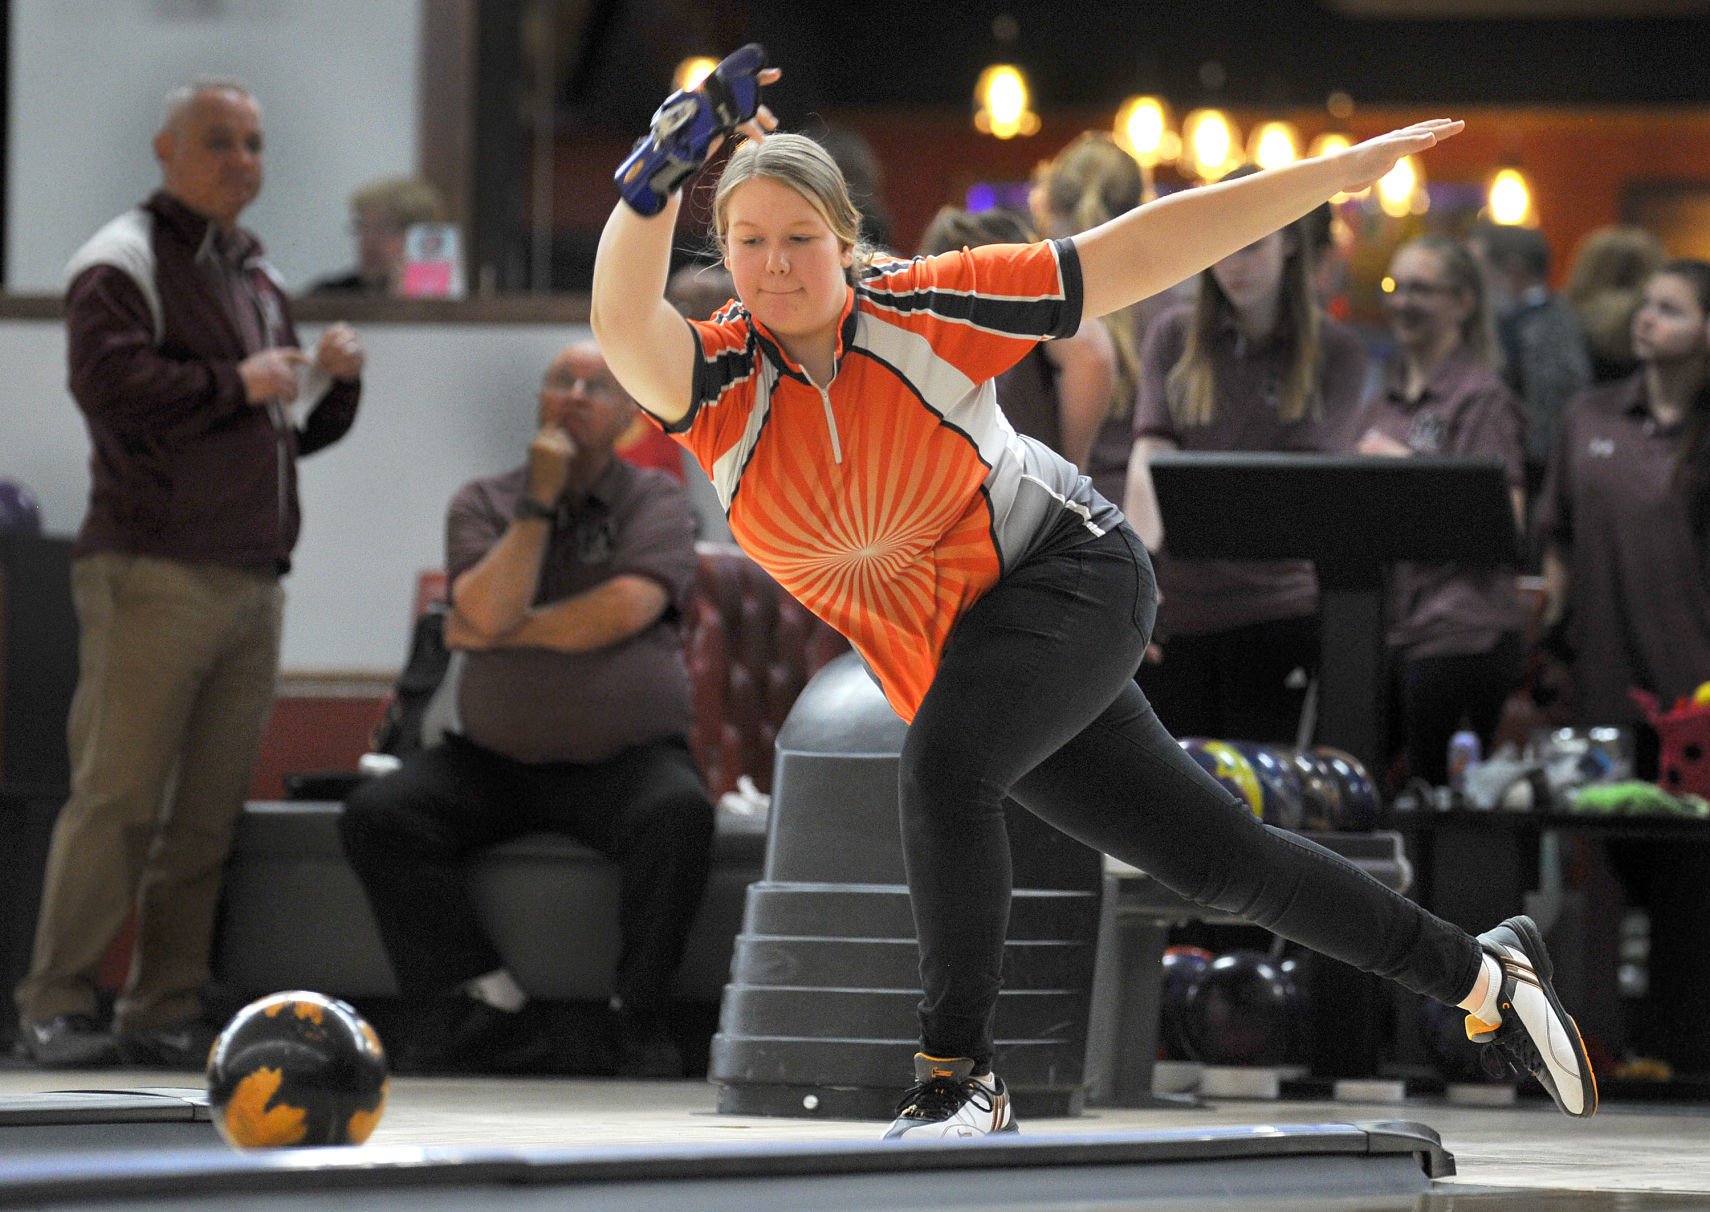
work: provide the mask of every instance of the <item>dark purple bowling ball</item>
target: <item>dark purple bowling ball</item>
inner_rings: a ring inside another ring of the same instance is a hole
[[[1360,832],[1376,829],[1381,809],[1380,797],[1375,785],[1363,763],[1349,753],[1327,746],[1318,746],[1312,751],[1328,765],[1338,784],[1340,792],[1339,804],[1333,815],[1333,827],[1339,831]]]
[[[1186,1037],[1184,1024],[1188,995],[1203,973],[1215,959],[1214,953],[1201,947],[1177,945],[1166,948],[1162,960],[1163,971],[1160,992],[1160,1021],[1159,1044],[1163,1058],[1171,1060],[1193,1060]]]
[[[1310,831],[1330,831],[1336,828],[1335,822],[1342,814],[1342,792],[1339,779],[1324,758],[1311,750],[1286,750],[1301,781],[1303,811],[1301,828]]]
[[[0,478],[0,534],[20,534],[39,535],[42,530],[40,507],[35,495],[24,485],[8,478]]]

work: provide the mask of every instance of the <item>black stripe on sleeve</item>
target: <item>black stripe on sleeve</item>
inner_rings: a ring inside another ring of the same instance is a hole
[[[1052,241],[1058,256],[1064,296],[1062,307],[1056,326],[1048,335],[1055,338],[1070,336],[1077,332],[1081,325],[1084,303],[1084,286],[1077,248],[1070,237]]]
[[[746,378],[753,372],[754,355],[752,350],[753,336],[751,331],[748,344],[742,347],[723,351],[710,359],[705,356],[698,332],[690,323],[690,332],[694,345],[695,363],[692,386],[692,398],[689,409],[678,422],[663,425],[667,433],[679,433],[688,431],[702,406],[716,401],[729,386]]]
[[[1000,298],[974,293],[917,290],[898,294],[872,293],[867,296],[875,307],[901,313],[926,312],[946,319],[965,321],[983,329],[1034,339],[1056,334],[1062,301],[1056,298]]]

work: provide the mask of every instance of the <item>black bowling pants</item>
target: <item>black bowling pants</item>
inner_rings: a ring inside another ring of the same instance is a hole
[[[900,803],[905,862],[920,944],[922,1048],[931,1055],[989,1060],[1011,891],[1011,864],[1003,808],[1006,796],[1082,842],[1142,869],[1184,898],[1242,917],[1307,947],[1441,1001],[1457,1002],[1472,989],[1481,959],[1476,941],[1317,844],[1262,823],[1193,761],[1161,725],[1133,679],[1155,616],[1156,588],[1149,560],[1133,531],[1124,526],[1095,540],[1030,556],[1006,575],[959,623],[903,746]]]

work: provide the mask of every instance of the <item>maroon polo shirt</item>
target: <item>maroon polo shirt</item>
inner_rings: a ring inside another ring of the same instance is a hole
[[[1710,545],[1692,535],[1686,496],[1673,482],[1683,427],[1661,427],[1651,416],[1642,375],[1585,391],[1568,410],[1539,505],[1537,520],[1541,536],[1558,549],[1569,569],[1568,638],[1575,652],[1573,716],[1580,726],[1628,724],[1640,715],[1626,694],[1631,686],[1649,691],[1669,705],[1710,677]]]
[[[1515,398],[1491,366],[1463,345],[1442,361],[1415,400],[1405,398],[1400,359],[1387,366],[1384,379],[1368,404],[1359,433],[1376,430],[1408,446],[1416,456],[1496,456],[1502,461],[1510,488],[1524,487],[1520,416]],[[1503,635],[1524,626],[1513,568],[1468,568],[1452,564],[1423,565],[1396,564],[1390,581],[1390,627],[1388,642],[1409,657],[1472,655],[1489,651]]]
[[[472,742],[522,762],[600,763],[630,746],[689,733],[692,709],[679,620],[688,607],[696,568],[692,517],[683,487],[668,475],[614,459],[582,502],[562,505],[551,537],[533,604],[538,606],[568,598],[624,573],[660,583],[668,595],[668,607],[652,626],[619,644],[588,653],[565,653],[543,648],[507,648],[468,652],[457,698],[462,731]],[[525,486],[526,468],[467,483],[453,498],[447,518],[447,570],[450,581],[477,563],[504,535]]]
[[[1346,326],[1324,319],[1321,330],[1320,415],[1287,424],[1277,416],[1279,387],[1287,365],[1287,346],[1279,339],[1249,342],[1232,323],[1224,327],[1210,351],[1222,398],[1211,423],[1193,426],[1179,426],[1170,413],[1168,377],[1185,352],[1194,314],[1192,306],[1165,312],[1149,328],[1142,355],[1142,376],[1134,418],[1134,436],[1167,439],[1183,451],[1263,451],[1328,452],[1347,448],[1357,420],[1368,360],[1359,338]],[[1162,597],[1158,627],[1167,634],[1192,635],[1219,632],[1250,624],[1314,614],[1319,606],[1314,566],[1306,560],[1238,561],[1172,558],[1164,551],[1155,560]]]

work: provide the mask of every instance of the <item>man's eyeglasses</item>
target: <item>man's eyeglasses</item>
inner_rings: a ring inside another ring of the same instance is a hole
[[[1392,297],[1404,299],[1430,299],[1452,292],[1455,287],[1446,283],[1415,280],[1399,281],[1386,276],[1380,283],[1380,287],[1385,297]]]
[[[542,382],[545,390],[569,393],[579,388],[585,393],[591,395],[614,396],[618,394],[618,388],[613,381],[601,378],[592,379],[569,376],[549,375]]]
[[[347,230],[349,235],[360,238],[366,236],[400,237],[406,232],[405,225],[388,221],[370,221],[354,220],[349,223]]]

